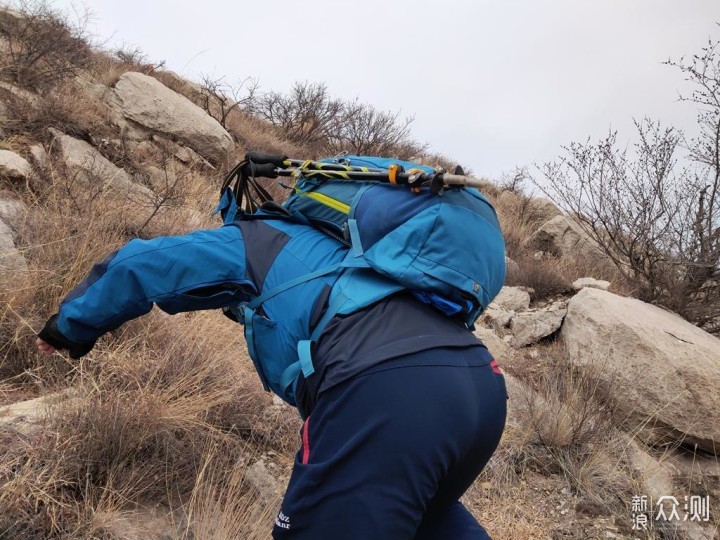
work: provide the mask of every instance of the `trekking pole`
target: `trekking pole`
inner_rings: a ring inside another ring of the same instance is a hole
[[[430,173],[415,171],[388,170],[323,163],[318,162],[289,159],[285,156],[254,152],[249,152],[246,156],[247,160],[255,164],[253,168],[254,176],[277,177],[288,177],[301,175],[306,178],[315,178],[377,181],[409,186],[415,190],[428,184],[434,193],[441,191],[443,187],[458,186],[481,187],[485,184],[481,181],[462,174],[454,174],[438,172]]]
[[[245,159],[258,165],[272,164],[278,167],[293,168],[305,168],[315,170],[350,171],[367,172],[383,172],[384,169],[369,167],[352,166],[335,163],[327,163],[308,160],[290,159],[286,156],[278,154],[272,154],[261,152],[248,152]]]
[[[433,193],[438,193],[445,187],[461,186],[480,187],[484,185],[482,181],[463,175],[444,173],[375,171],[346,171],[299,169],[286,169],[276,168],[273,172],[273,176],[313,178],[374,181],[407,186],[415,190],[428,185]]]

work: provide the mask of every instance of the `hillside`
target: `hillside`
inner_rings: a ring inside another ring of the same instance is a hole
[[[241,328],[217,312],[195,312],[170,316],[157,309],[102,338],[90,354],[77,362],[55,353],[50,359],[36,353],[35,336],[64,295],[110,252],[131,239],[176,234],[220,225],[213,212],[224,175],[251,149],[306,159],[321,157],[342,139],[291,132],[244,102],[207,83],[192,82],[128,54],[112,54],[89,45],[82,33],[61,17],[43,9],[21,13],[0,9],[0,294],[0,538],[193,539],[268,538],[298,446],[301,423],[296,411],[263,391],[246,350]],[[719,538],[720,470],[720,340],[667,309],[641,300],[638,285],[620,272],[592,236],[550,200],[529,197],[514,185],[499,186],[487,182],[483,191],[496,207],[506,237],[508,273],[505,288],[478,321],[476,332],[499,361],[508,382],[509,419],[502,443],[489,465],[463,500],[495,539],[686,538],[694,540]],[[408,135],[409,123],[390,123],[397,137],[392,145],[362,147],[449,168],[449,158],[431,155]],[[678,498],[685,519],[657,519],[659,498]],[[709,511],[682,505],[709,501]]]

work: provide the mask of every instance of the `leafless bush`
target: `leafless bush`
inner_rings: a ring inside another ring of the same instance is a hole
[[[280,129],[291,142],[308,147],[316,153],[336,154],[343,151],[359,154],[370,154],[389,155],[403,159],[415,157],[424,152],[427,146],[418,143],[409,136],[413,117],[401,118],[400,113],[384,112],[357,100],[345,101],[330,97],[326,86],[320,83],[298,82],[287,96],[276,91],[252,97],[246,107],[249,112],[267,120]]]
[[[520,196],[525,194],[524,193],[525,186],[530,177],[527,167],[516,167],[511,171],[503,174],[499,183],[498,186],[501,190],[508,191]]]
[[[353,154],[368,155],[390,155],[402,159],[408,159],[424,151],[426,147],[412,140],[410,134],[410,127],[415,118],[411,117],[401,118],[399,112],[394,113],[379,111],[372,106],[357,100],[343,104],[343,109],[335,128],[329,135],[328,142],[328,151],[335,154],[343,151],[347,151]]]
[[[532,300],[539,301],[571,292],[570,280],[566,277],[558,267],[558,260],[537,260],[530,256],[524,256],[515,260],[518,265],[518,270],[508,274],[505,285],[514,286],[525,286],[533,289]]]
[[[48,141],[51,137],[48,128],[52,127],[72,136],[86,140],[107,138],[114,135],[115,129],[107,122],[108,108],[103,102],[89,97],[75,81],[62,81],[46,91],[42,99],[35,104],[16,100],[8,100],[8,110],[10,118],[6,125],[6,133],[28,136],[35,140]]]
[[[226,82],[224,78],[214,78],[206,74],[202,78],[202,87],[198,94],[197,100],[207,113],[218,121],[226,129],[228,116],[232,113],[246,107],[254,102],[258,86],[258,80],[248,78],[235,85]]]
[[[22,86],[26,86],[41,90],[52,86],[59,81],[70,78],[91,67],[94,58],[90,44],[90,35],[86,27],[91,15],[86,11],[80,13],[73,19],[54,10],[46,0],[20,0],[16,5],[18,11],[0,10],[0,34],[7,42],[0,65],[0,73]]]
[[[638,140],[632,151],[618,146],[615,132],[598,143],[572,143],[566,148],[564,157],[540,167],[548,186],[539,185],[564,208],[598,244],[626,279],[636,285],[641,299],[665,305],[711,332],[720,332],[720,322],[717,317],[720,299],[720,55],[717,42],[712,42],[690,59],[667,63],[681,70],[693,87],[692,93],[684,99],[697,105],[700,134],[696,139],[686,140],[681,132],[646,119],[636,123]],[[687,164],[682,166],[677,163],[682,158]],[[684,148],[687,156],[679,154]]]
[[[285,95],[278,92],[270,92],[258,96],[249,103],[247,109],[254,114],[269,121],[275,126],[281,128],[287,138],[294,143],[306,145],[322,144],[331,134],[337,130],[337,125],[344,106],[341,100],[330,98],[325,84],[304,82],[297,82],[289,94]]]

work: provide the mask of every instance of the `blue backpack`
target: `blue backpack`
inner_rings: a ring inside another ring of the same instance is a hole
[[[245,197],[245,214],[261,214],[264,219],[284,219],[313,226],[347,245],[349,249],[343,260],[273,287],[242,307],[251,357],[255,353],[253,322],[256,309],[279,295],[299,294],[292,302],[299,305],[316,300],[299,297],[303,284],[316,278],[334,276],[327,309],[306,339],[299,339],[296,348],[286,343],[273,352],[266,349],[266,358],[252,358],[258,366],[272,361],[282,364],[273,370],[282,374],[281,379],[268,385],[292,404],[294,397],[294,382],[301,371],[307,377],[313,373],[311,346],[334,316],[352,313],[400,290],[408,289],[420,300],[435,307],[447,315],[460,317],[469,328],[501,289],[505,276],[504,242],[495,211],[487,199],[474,188],[440,184],[443,177],[430,168],[405,161],[384,158],[347,155],[311,163],[289,160],[283,156],[248,154],[249,158],[228,175],[219,207],[227,224],[234,220]],[[255,180],[260,177],[290,176],[294,178],[293,193],[282,206],[275,204],[266,189]],[[234,188],[230,188],[233,177],[239,178]],[[418,179],[431,183],[426,189]],[[386,175],[390,181],[375,180]]]

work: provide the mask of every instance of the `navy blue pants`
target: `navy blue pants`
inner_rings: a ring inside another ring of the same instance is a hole
[[[294,469],[272,533],[275,539],[366,539],[370,540],[437,539],[470,540],[490,538],[486,532],[458,500],[479,474],[496,448],[504,427],[506,411],[506,393],[504,379],[494,364],[477,365],[477,348],[447,349],[426,350],[376,367],[321,394],[315,408],[301,430],[303,445],[296,457]]]

